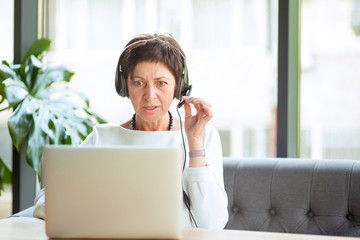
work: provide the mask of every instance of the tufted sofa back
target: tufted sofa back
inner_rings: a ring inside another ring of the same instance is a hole
[[[231,229],[314,234],[325,234],[344,230],[356,226],[360,226],[360,161],[352,160],[320,160],[277,158],[250,158],[244,159],[224,158],[224,180],[229,202],[228,208],[229,218],[226,228]]]

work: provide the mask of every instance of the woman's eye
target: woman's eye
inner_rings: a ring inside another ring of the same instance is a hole
[[[163,87],[167,85],[167,82],[163,81],[160,81],[156,83],[161,87]]]
[[[133,81],[133,84],[136,86],[142,86],[143,85],[143,81]]]

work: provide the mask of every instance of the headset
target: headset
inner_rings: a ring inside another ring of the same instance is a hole
[[[122,56],[126,51],[128,48],[136,44],[143,43],[145,44],[157,38],[151,38],[153,39],[140,40],[130,44],[124,48],[124,49],[119,58],[119,60],[117,66],[115,77],[115,87],[116,91],[120,96],[125,97],[129,97],[129,95],[127,85],[127,80],[124,75],[121,68],[121,60]],[[189,82],[188,72],[186,63],[186,59],[182,52],[178,49],[174,47],[180,54],[182,56],[184,63],[184,68],[177,85],[177,87],[174,94],[174,97],[180,101],[177,107],[180,108],[184,103],[183,99],[182,101],[182,96],[189,96],[191,92],[192,88],[192,86]]]
[[[181,116],[178,110],[180,108],[186,103],[182,99],[183,96],[189,96],[192,90],[192,86],[189,82],[188,71],[186,63],[186,59],[184,55],[178,48],[174,47],[180,54],[182,56],[184,64],[184,68],[177,85],[177,87],[175,90],[174,97],[179,100],[179,102],[176,109],[179,116],[183,147],[184,149],[184,157],[183,172],[186,164],[186,148],[183,131],[182,124]],[[115,88],[117,93],[122,97],[129,97],[127,85],[127,80],[125,77],[121,67],[121,60],[122,56],[126,51],[130,47],[136,44],[140,44],[141,43],[145,44],[153,40],[157,39],[157,37],[149,39],[136,41],[132,43],[125,47],[119,58],[116,70],[115,77]],[[191,211],[191,205],[190,200],[188,196],[183,189],[183,201],[189,212],[191,219],[196,227],[198,226],[193,215]]]

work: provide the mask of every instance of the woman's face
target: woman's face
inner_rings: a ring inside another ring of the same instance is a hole
[[[142,120],[146,122],[155,122],[162,119],[166,113],[167,118],[168,117],[167,112],[173,100],[176,83],[175,79],[173,75],[166,66],[161,63],[151,62],[140,62],[135,66],[132,76],[130,73],[127,80],[127,84],[130,98],[135,111]]]

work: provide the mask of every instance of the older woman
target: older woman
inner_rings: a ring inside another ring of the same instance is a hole
[[[128,145],[160,145],[175,146],[186,149],[184,156],[188,159],[183,174],[184,202],[183,215],[183,227],[223,228],[228,220],[227,205],[227,196],[224,188],[222,162],[221,142],[217,131],[207,123],[213,116],[210,104],[202,99],[187,96],[192,87],[188,82],[185,56],[179,45],[173,38],[166,35],[140,35],[131,40],[125,48],[120,57],[116,71],[115,87],[119,95],[130,99],[135,112],[132,118],[121,125],[113,124],[103,124],[95,126],[92,133],[85,139],[82,145],[105,145],[109,144]],[[173,117],[169,109],[175,97],[181,102],[178,107],[184,104],[185,114],[184,128],[186,133],[184,138],[181,120]],[[44,201],[43,192],[40,192],[35,201],[35,216],[44,218]],[[192,111],[191,104],[197,112]]]

